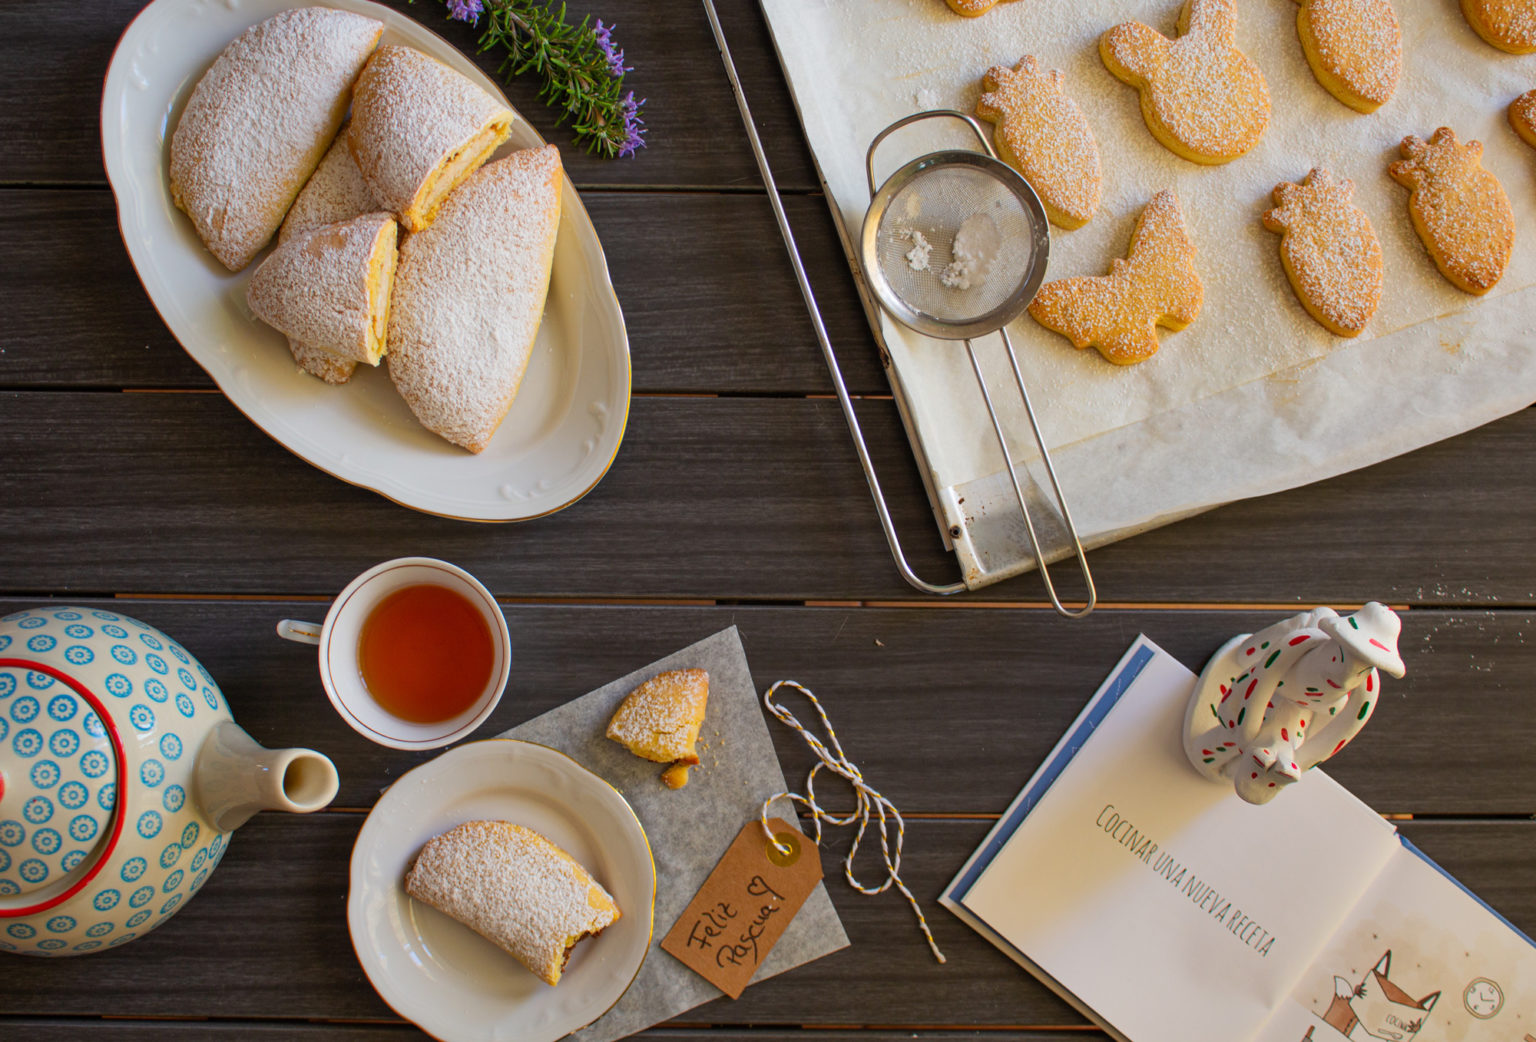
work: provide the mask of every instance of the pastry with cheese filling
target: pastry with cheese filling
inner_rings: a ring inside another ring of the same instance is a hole
[[[572,857],[535,830],[502,821],[469,821],[426,842],[404,881],[407,894],[455,918],[510,953],[547,984],[558,985],[574,945],[596,935],[623,915],[611,895]]]
[[[700,762],[696,746],[708,700],[708,673],[701,669],[686,669],[661,673],[640,685],[627,695],[610,720],[606,734],[640,758],[671,765],[661,776],[668,788],[680,788],[687,783],[689,767]]]
[[[389,372],[397,388],[423,427],[477,454],[485,448],[513,402],[528,363],[543,314],[559,221],[562,172],[557,148],[549,145],[518,152],[483,167],[448,197],[430,228],[407,236],[401,250],[389,321]]]
[[[348,143],[361,174],[382,207],[395,212],[408,232],[422,231],[432,223],[443,200],[481,166],[510,134],[513,112],[458,72],[410,47],[386,44],[373,56],[361,73],[356,86]]]
[[[247,300],[255,314],[296,342],[320,348],[342,359],[376,365],[384,354],[391,290],[397,261],[397,225],[391,213],[372,213],[346,221],[321,226],[296,235],[276,248],[258,267],[248,287]]]
[[[234,272],[243,269],[270,240],[337,133],[350,102],[353,84],[380,38],[383,23],[360,15],[317,6],[283,12],[246,30],[225,48],[194,88],[171,137],[168,174],[172,199],[191,219],[199,236],[218,260]]]

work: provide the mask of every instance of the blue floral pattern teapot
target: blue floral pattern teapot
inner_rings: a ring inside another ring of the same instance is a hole
[[[199,890],[227,847],[229,833],[260,809],[312,812],[328,805],[339,787],[335,766],[323,755],[304,749],[266,750],[235,724],[219,688],[201,664],[166,634],[117,612],[79,607],[45,607],[0,618],[0,950],[37,955],[73,955],[121,945],[159,926]]]

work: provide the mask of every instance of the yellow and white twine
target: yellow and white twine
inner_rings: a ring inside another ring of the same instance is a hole
[[[788,849],[778,842],[768,824],[769,805],[780,797],[803,805],[809,810],[814,826],[814,842],[820,847],[823,820],[837,827],[857,822],[858,828],[844,863],[844,874],[851,887],[868,896],[882,893],[893,885],[905,896],[911,906],[934,957],[941,963],[946,962],[915,899],[899,875],[904,829],[902,817],[893,804],[865,782],[857,766],[846,757],[824,709],[811,691],[794,680],[782,680],[773,684],[763,695],[764,707],[779,720],[800,734],[819,759],[807,776],[804,795],[786,790],[764,801],[760,816],[764,833],[777,850],[788,854]],[[860,883],[853,874],[853,862],[870,821],[871,807],[877,814],[880,843],[888,876],[878,887],[868,887]],[[827,811],[817,804],[814,791],[814,776],[824,767],[851,783],[857,799],[856,809],[841,817]],[[828,738],[828,743],[824,743],[804,727],[789,710],[773,701],[780,687],[791,687],[804,695],[814,707]],[[888,838],[887,813],[896,827],[894,853]]]

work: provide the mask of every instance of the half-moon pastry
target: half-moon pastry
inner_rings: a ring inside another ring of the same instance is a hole
[[[292,205],[278,233],[278,243],[283,243],[296,234],[322,225],[344,221],[380,210],[351,156],[346,139],[347,127],[343,126],[319,165]],[[311,344],[289,338],[289,346],[295,360],[302,369],[328,383],[342,384],[349,381],[357,362],[334,353],[321,345]]]
[[[361,15],[312,6],[283,12],[246,30],[227,46],[194,88],[170,141],[169,181],[173,202],[187,213],[210,252],[231,270],[242,270],[275,234],[289,207],[331,143],[347,110],[353,84],[382,33],[382,23]]]
[[[406,877],[405,892],[470,927],[517,958],[540,979],[553,986],[559,982],[572,948],[584,938],[596,935],[623,915],[611,895],[571,856],[536,831],[504,821],[470,821],[426,842]]]
[[[351,126],[348,133],[350,148],[362,175],[382,206],[396,213],[406,229],[414,233],[430,226],[443,199],[485,162],[510,133],[513,113],[461,74],[412,48],[387,44],[368,63],[357,81]]]
[[[425,428],[476,453],[484,449],[511,405],[527,365],[543,313],[560,214],[561,167],[557,148],[550,145],[518,152],[481,168],[445,200],[435,222],[426,230],[408,236],[402,246],[391,306],[388,334],[390,378]]]
[[[255,315],[302,344],[320,346],[341,357],[376,365],[384,353],[391,287],[396,267],[397,226],[392,214],[376,213],[302,232],[277,247],[256,270],[248,287],[247,299]]]
[[[701,668],[664,672],[644,682],[627,695],[612,717],[607,729],[607,737],[622,744],[632,753],[644,759],[672,765],[662,775],[662,782],[675,789],[687,784],[687,767],[700,763],[696,743],[706,711],[708,692],[708,673]]]

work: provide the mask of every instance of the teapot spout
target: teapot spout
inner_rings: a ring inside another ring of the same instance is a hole
[[[194,798],[206,817],[221,831],[235,830],[259,810],[279,810],[307,814],[325,807],[335,797],[340,783],[333,761],[318,752],[298,748],[271,750],[264,748],[235,723],[225,720],[216,725],[200,746],[194,770]]]

